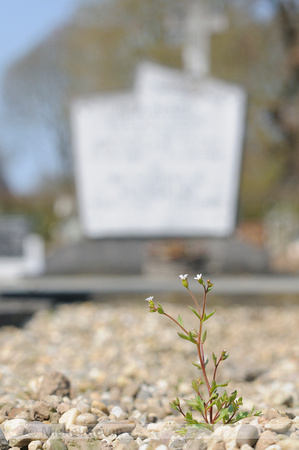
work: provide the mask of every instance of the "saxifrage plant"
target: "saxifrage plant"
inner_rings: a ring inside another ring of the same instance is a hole
[[[243,405],[242,397],[238,397],[236,389],[229,395],[225,389],[220,393],[218,389],[228,387],[229,381],[222,383],[218,383],[217,378],[219,365],[229,357],[224,349],[219,357],[212,353],[213,367],[210,376],[208,376],[207,367],[209,360],[205,356],[204,349],[204,345],[207,335],[207,330],[204,330],[204,323],[213,316],[215,310],[207,314],[206,311],[207,295],[212,289],[213,285],[209,279],[205,284],[201,274],[194,277],[203,288],[203,301],[201,306],[189,288],[188,274],[180,275],[183,286],[187,289],[195,304],[195,308],[189,307],[199,321],[198,329],[187,330],[180,315],[176,319],[164,311],[160,303],[156,307],[152,296],[148,297],[149,311],[153,313],[155,312],[164,315],[174,322],[181,329],[178,333],[180,338],[189,341],[196,346],[198,358],[198,362],[192,364],[201,372],[201,377],[193,380],[191,386],[195,393],[194,399],[184,400],[189,409],[185,412],[178,397],[170,404],[174,409],[178,411],[183,415],[186,425],[197,428],[202,428],[213,429],[213,425],[221,421],[224,424],[233,424],[246,417],[260,415],[261,411],[255,411],[253,406],[252,411],[243,411],[239,408]],[[204,420],[200,422],[193,417],[192,411],[198,411]],[[180,432],[184,433],[188,430],[185,428]]]

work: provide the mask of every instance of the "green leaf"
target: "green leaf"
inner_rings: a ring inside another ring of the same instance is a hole
[[[214,353],[212,353],[213,361],[216,368],[217,363],[217,359]]]
[[[197,344],[197,342],[194,338],[191,331],[189,331],[189,339],[192,343]]]
[[[185,340],[189,340],[188,341],[190,340],[188,335],[186,335],[182,333],[178,332],[179,337],[180,337]]]
[[[164,311],[162,306],[160,306],[162,305],[158,303],[158,305],[157,309],[158,313],[163,314],[164,314]]]
[[[217,388],[218,387],[214,379],[212,382],[210,393],[214,392]]]
[[[198,380],[192,380],[192,382],[191,386],[196,393],[197,393],[199,386],[200,386],[204,384],[204,381],[200,379],[196,379]]]
[[[180,315],[178,315],[177,320],[179,324],[183,327],[184,327],[183,321]]]
[[[186,400],[184,400],[186,404],[195,410],[199,411],[202,415],[204,413],[205,409],[205,405],[203,401],[199,396],[200,395],[196,395],[194,399]]]
[[[213,422],[216,423],[223,419],[227,414],[228,412],[228,408],[223,408],[225,409],[221,410],[219,417]]]
[[[209,315],[204,314],[203,321],[202,319],[203,322],[209,319],[216,311],[217,310],[213,310]]]
[[[229,384],[231,380],[229,380],[221,384],[218,384],[217,387],[225,387],[229,385],[227,384]]]
[[[200,364],[192,362],[192,364],[200,370],[202,370],[202,366],[201,368]]]
[[[202,337],[202,343],[203,345],[205,341],[207,336],[207,330],[205,330]]]
[[[213,431],[213,425],[206,423],[197,422],[196,424],[193,424],[189,427],[191,428],[203,429],[202,428],[212,431]]]
[[[222,406],[222,403],[220,399],[217,399],[216,404],[217,409],[218,411],[221,410]]]
[[[199,320],[201,320],[201,318],[196,310],[190,306],[189,307],[194,314],[196,315]]]

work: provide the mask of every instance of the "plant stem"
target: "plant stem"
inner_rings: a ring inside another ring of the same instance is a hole
[[[168,314],[164,312],[164,315],[170,319],[184,331],[184,332],[187,336],[189,334],[185,328],[179,324],[179,322],[173,318],[173,317]]]
[[[204,317],[201,314],[199,304],[197,300],[193,294],[188,287],[187,289],[194,302],[197,309],[198,313],[201,318]]]

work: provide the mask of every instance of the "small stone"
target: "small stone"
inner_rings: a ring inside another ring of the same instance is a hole
[[[226,450],[227,448],[223,440],[216,439],[216,440],[213,439],[208,442],[208,445],[207,449],[210,450]]]
[[[140,383],[136,381],[134,381],[129,384],[123,389],[123,396],[126,396],[135,398],[137,394],[140,389]]]
[[[178,449],[183,449],[184,445],[186,442],[186,440],[185,439],[180,437],[174,436],[174,440],[170,439],[168,446],[171,448]]]
[[[164,442],[161,440],[155,439],[151,439],[147,444],[147,450],[157,450],[157,448],[160,448],[160,450],[167,450],[167,446],[165,446]]]
[[[76,407],[82,414],[86,413],[90,413],[91,411],[91,406],[87,403],[81,400],[77,403]]]
[[[53,394],[54,395],[48,395],[43,398],[43,400],[46,404],[52,408],[57,410],[57,409],[59,405],[62,401],[61,397],[58,396]]]
[[[57,412],[62,415],[66,412],[72,408],[72,407],[69,403],[63,402],[59,404],[57,408]]]
[[[94,400],[92,403],[91,408],[96,409],[106,414],[107,415],[111,414],[110,413],[106,405],[102,402],[101,402]]]
[[[266,431],[262,433],[258,440],[256,444],[255,450],[264,450],[268,448],[269,446],[277,443],[279,439],[277,434],[271,431]]]
[[[22,411],[18,413],[15,417],[15,419],[22,419],[28,421],[30,421],[30,412],[28,411]]]
[[[299,450],[299,441],[297,440],[288,439],[284,439],[284,440],[279,441],[279,446],[280,446],[282,450]]]
[[[23,419],[10,419],[12,420],[8,420],[3,423],[2,428],[4,432],[16,432],[16,434],[20,434],[19,435],[23,433],[26,425],[27,425],[27,421]],[[20,430],[21,432],[21,433],[19,432]]]
[[[236,437],[236,442],[239,447],[240,447],[245,444],[247,444],[253,447],[257,441],[259,436],[258,429],[254,426],[247,424],[242,424],[238,430]]]
[[[241,446],[240,449],[241,450],[251,450],[254,448],[248,444],[245,444]]]
[[[67,447],[59,436],[53,434],[44,444],[43,446],[43,450],[67,450]]]
[[[41,433],[47,435],[49,438],[51,435],[53,430],[52,429],[51,425],[41,422],[36,421],[32,421],[25,425],[25,430],[27,434]]]
[[[291,427],[293,423],[292,420],[287,417],[279,417],[271,420],[266,424],[265,425],[265,430],[269,430],[274,432],[283,434],[284,433],[288,431]]]
[[[124,441],[129,442],[135,439],[128,433],[123,433],[118,436],[118,439],[121,443],[121,441],[124,442]]]
[[[191,440],[186,443],[183,448],[183,450],[207,450],[207,443],[205,442],[201,439],[194,439],[196,440]]]
[[[281,417],[281,415],[277,409],[273,408],[268,408],[265,414],[265,417],[269,420],[276,418]]]
[[[118,406],[115,406],[111,409],[110,414],[112,416],[113,416],[117,419],[123,420],[128,418],[128,414],[124,412],[122,408]]]
[[[80,415],[80,411],[79,411],[75,408],[71,408],[71,409],[63,414],[59,420],[59,423],[64,423],[66,431],[69,431],[72,424],[76,424],[76,420],[79,415]]]
[[[161,431],[170,430],[175,431],[179,429],[179,424],[173,421],[169,421],[167,422],[160,422],[156,423],[148,424],[147,429],[148,431],[161,432]]]
[[[20,447],[20,448],[28,446],[30,442],[37,440],[43,441],[43,442],[47,441],[48,437],[49,436],[42,434],[44,433],[35,433],[33,434],[26,434],[19,436],[12,437],[9,441],[9,445],[12,446]]]
[[[9,444],[2,430],[0,428],[0,450],[7,450],[9,448]]]
[[[133,440],[129,442],[120,442],[113,448],[116,450],[136,450],[140,449],[139,445]]]
[[[28,450],[41,450],[43,447],[43,442],[39,440],[35,441],[33,441],[28,444]]]
[[[50,413],[51,407],[44,402],[42,401],[38,401],[37,403],[36,401],[31,410],[30,416],[31,420],[41,421],[48,420],[50,416]]]
[[[103,433],[107,436],[114,434],[118,435],[122,433],[128,432],[129,433],[134,429],[136,425],[135,422],[129,421],[117,421],[113,422],[103,423]]]
[[[87,426],[71,424],[70,427],[70,431],[71,433],[80,435],[85,434],[88,432],[88,428]]]
[[[143,439],[147,439],[150,435],[150,433],[146,428],[139,424],[137,424],[133,431],[132,430],[131,434],[134,439],[140,438]]]
[[[78,417],[76,419],[76,423],[77,425],[90,426],[88,427],[95,426],[97,423],[97,419],[99,418],[95,415],[90,413],[85,413],[78,415]]]
[[[42,376],[39,380],[39,385],[37,390],[37,394],[39,398],[43,398],[49,395],[55,395],[61,397],[70,397],[70,383],[69,379],[59,372],[52,371]]]

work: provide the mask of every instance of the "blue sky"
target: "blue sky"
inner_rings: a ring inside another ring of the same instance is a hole
[[[68,21],[80,0],[0,0],[0,84],[5,70],[12,62],[20,57],[42,40],[57,27]],[[9,179],[9,183],[14,190],[21,193],[29,191],[33,189],[38,181],[38,174],[41,168],[40,164],[55,165],[55,161],[51,160],[51,153],[50,149],[45,149],[43,161],[28,157],[30,153],[15,155],[10,155],[8,145],[8,169],[6,173]],[[1,88],[0,86],[0,115],[1,113]]]
[[[27,51],[31,47],[41,40],[51,31],[68,19],[70,15],[80,0],[2,0],[0,3],[0,43],[1,47],[0,56],[0,70],[2,71],[7,65]]]

